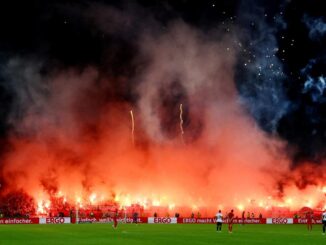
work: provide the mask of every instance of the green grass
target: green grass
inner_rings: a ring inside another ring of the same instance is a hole
[[[308,232],[305,225],[234,225],[234,231],[230,235],[226,230],[226,225],[223,226],[222,234],[215,231],[215,225],[201,224],[180,224],[176,225],[152,224],[141,224],[137,225],[131,224],[120,224],[115,231],[110,224],[68,224],[66,225],[0,225],[0,244],[40,244],[44,245],[59,244],[153,244],[166,244],[170,245],[179,244],[235,244],[239,245],[246,244],[281,244],[294,245],[307,244],[311,245],[316,244],[326,244],[326,236],[321,235],[322,225],[313,225],[313,232]]]

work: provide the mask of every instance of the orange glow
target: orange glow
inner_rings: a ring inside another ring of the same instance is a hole
[[[93,204],[94,204],[96,200],[97,195],[94,193],[90,195],[89,199],[92,205]]]
[[[81,197],[76,197],[76,202],[77,204],[81,203]]]
[[[286,201],[287,204],[290,205],[293,203],[292,198],[288,198]]]
[[[322,188],[322,192],[325,193],[326,193],[326,186],[323,186]]]
[[[240,205],[237,205],[238,210],[243,211],[245,209],[243,205],[242,204],[238,204]]]
[[[160,206],[160,201],[158,200],[154,200],[153,202],[153,206]]]
[[[170,210],[174,209],[175,208],[175,204],[174,203],[170,203],[172,204],[168,204],[170,205],[168,206]]]

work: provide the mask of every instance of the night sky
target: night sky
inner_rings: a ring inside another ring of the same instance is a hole
[[[137,44],[141,39],[142,33],[164,32],[172,21],[181,21],[199,30],[209,39],[219,38],[210,33],[235,33],[239,35],[230,46],[237,49],[237,61],[235,67],[235,80],[240,102],[245,110],[252,116],[263,131],[272,138],[280,138],[286,142],[286,152],[292,161],[293,167],[308,161],[321,164],[326,155],[326,99],[325,95],[326,35],[326,18],[322,0],[296,1],[212,0],[194,1],[182,0],[160,1],[156,0],[150,1],[20,1],[1,1],[0,6],[0,138],[2,152],[9,148],[7,141],[10,134],[18,134],[12,121],[24,118],[24,111],[12,114],[16,101],[16,95],[10,84],[14,82],[9,76],[6,67],[12,58],[28,59],[37,62],[41,60],[40,69],[41,74],[46,75],[62,70],[75,69],[81,71],[90,66],[96,67],[100,73],[100,77],[112,77],[103,101],[120,101],[135,104],[139,97],[134,88],[138,85],[133,79],[148,62],[140,57]],[[185,98],[177,83],[169,88],[162,89],[162,94],[177,90],[174,94],[165,96],[165,113],[169,114],[169,103]],[[194,128],[194,139],[201,130],[200,122],[190,122],[191,118],[186,116],[184,125]],[[168,135],[173,135],[173,128],[168,128],[171,122],[167,121],[164,127]],[[112,17],[104,12],[107,8],[116,10]]]

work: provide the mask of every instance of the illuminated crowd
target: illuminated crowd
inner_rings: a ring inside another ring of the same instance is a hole
[[[121,217],[131,217],[134,213],[138,213],[140,217],[186,217],[197,218],[214,216],[199,209],[193,210],[185,207],[181,209],[172,209],[168,207],[161,207],[157,206],[153,207],[145,207],[139,204],[131,204],[127,206],[121,206],[117,201],[107,201],[95,204],[90,202],[83,204],[80,203],[71,205],[64,197],[52,197],[48,202],[35,202],[33,198],[21,191],[16,191],[0,196],[0,217],[42,217],[76,217],[76,215],[81,218],[106,218],[111,217],[115,214]],[[312,209],[305,207],[299,210],[293,211],[287,210],[289,209],[272,208],[273,212],[266,213],[262,213],[261,210],[252,210],[248,211],[240,210],[236,210],[235,215],[236,218],[241,218],[252,219],[256,218],[260,219],[267,216],[272,217],[290,217],[297,218],[304,217],[304,214]],[[314,210],[314,213],[319,216],[320,210]]]

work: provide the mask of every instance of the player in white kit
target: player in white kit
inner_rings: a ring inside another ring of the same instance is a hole
[[[324,210],[324,212],[322,214],[322,219],[323,229],[323,233],[321,234],[325,235],[326,220],[326,210]]]
[[[223,220],[223,216],[221,212],[221,211],[220,209],[216,215],[216,220],[217,218],[216,223],[217,221],[216,225],[217,223],[216,229],[217,227],[217,232],[221,232],[222,224]]]

